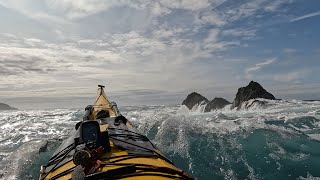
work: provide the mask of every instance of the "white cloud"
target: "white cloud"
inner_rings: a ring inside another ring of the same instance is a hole
[[[218,29],[211,29],[208,34],[207,38],[205,39],[204,40],[205,43],[214,43],[218,41],[220,30]]]
[[[320,11],[315,12],[311,13],[298,17],[295,18],[290,20],[290,22],[294,22],[299,21],[304,19],[309,18],[316,16],[319,16],[320,15]]]
[[[78,85],[90,84],[94,84],[103,79],[112,81],[116,86],[114,90],[123,90],[127,88],[148,87],[155,87],[161,89],[165,87],[175,87],[180,90],[179,83],[167,83],[168,79],[174,78],[185,71],[183,63],[189,60],[187,51],[193,50],[193,45],[187,41],[173,38],[165,41],[155,38],[147,38],[136,32],[131,32],[123,34],[107,34],[101,39],[84,39],[74,43],[55,44],[46,42],[38,39],[26,39],[13,36],[16,42],[11,42],[1,43],[7,36],[0,38],[0,61],[2,65],[0,75],[1,82],[0,83],[2,87],[22,87],[30,89],[46,87],[54,84],[58,86],[68,86],[66,82],[77,82]],[[185,81],[181,77],[182,87],[186,87]],[[32,79],[38,76],[40,77],[32,84]],[[167,86],[162,86],[164,82]],[[14,46],[17,44],[21,46]]]
[[[212,29],[206,38],[197,42],[180,37],[178,34],[185,32],[185,29],[177,28],[169,28],[164,26],[163,29],[159,29],[148,36],[138,32],[133,31],[126,33],[113,34],[107,33],[98,39],[82,39],[65,43],[50,43],[44,40],[33,38],[21,38],[17,36],[8,34],[0,35],[0,61],[2,65],[0,75],[0,83],[1,87],[20,88],[33,92],[35,90],[45,89],[51,87],[57,87],[57,92],[46,94],[49,96],[67,96],[61,88],[67,88],[73,86],[83,87],[94,86],[100,83],[111,82],[112,91],[117,91],[140,88],[159,90],[169,90],[184,91],[191,87],[204,87],[212,81],[212,78],[205,78],[190,82],[190,79],[195,79],[206,75],[203,71],[199,71],[199,68],[206,71],[213,71],[210,67],[195,63],[201,58],[212,58],[212,53],[219,52],[236,43],[231,42],[221,41],[219,37],[220,30],[216,29]],[[221,69],[226,67],[231,67],[223,64],[221,68],[217,65],[213,68]],[[34,78],[38,79],[32,83]],[[83,91],[74,93],[83,93]],[[37,96],[36,93],[31,96]]]
[[[256,0],[254,1],[248,1],[241,4],[236,7],[231,8],[227,10],[226,11],[223,15],[224,18],[229,20],[230,21],[236,21],[242,18],[246,18],[246,17],[254,15],[257,11],[263,7],[263,3],[265,3],[265,0]]]
[[[222,9],[220,11],[222,14],[223,19],[227,20],[229,24],[230,23],[250,17],[255,17],[255,15],[262,12],[273,13],[283,10],[281,8],[283,5],[291,2],[291,0],[250,0],[248,1],[242,1],[242,3],[238,4],[239,3],[235,3],[229,6],[228,8]]]
[[[59,35],[59,41],[65,38],[74,39],[83,36],[92,36],[104,30],[106,33],[111,32],[120,32],[136,31],[143,32],[151,29],[154,30],[159,26],[170,21],[172,17],[164,17],[171,13],[181,9],[187,11],[190,17],[186,17],[184,24],[191,23],[181,28],[189,27],[196,30],[212,25],[221,30],[225,27],[240,19],[255,15],[260,10],[276,10],[279,6],[288,1],[284,0],[281,4],[278,0],[267,1],[267,0],[246,1],[242,3],[228,4],[226,0],[157,0],[153,1],[149,0],[137,0],[133,1],[127,0],[46,0],[36,4],[31,0],[22,1],[18,0],[6,1],[0,0],[0,3],[6,7],[12,9],[29,17],[52,29],[52,33]],[[255,30],[252,28],[251,35],[246,38],[252,38]],[[98,25],[95,30],[90,27],[94,25]],[[169,27],[178,28],[170,24],[168,24]],[[111,11],[118,7],[117,11]],[[166,18],[165,22],[160,18]],[[179,20],[180,25],[184,23]],[[111,17],[116,17],[116,21]],[[113,12],[113,14],[108,13],[106,12]]]
[[[211,24],[209,25],[215,25],[219,27],[222,26],[226,25],[227,23],[226,19],[225,19],[217,12],[210,10],[209,11],[201,12],[196,16],[196,21],[194,21],[198,24],[205,25]]]
[[[44,3],[40,1],[38,5],[35,5],[34,1],[30,0],[20,1],[22,0],[9,0],[11,1],[0,0],[0,5],[1,5],[9,9],[11,9],[28,17],[37,21],[40,21],[45,24],[49,26],[51,26],[53,22],[54,23],[63,24],[63,25],[67,24],[71,24],[72,23],[68,21],[62,17],[58,15],[53,14],[49,14],[49,13],[45,11],[48,9],[43,9],[41,5]]]
[[[275,62],[276,60],[276,58],[269,58],[271,59],[266,59],[265,61],[258,63],[252,66],[245,69],[245,77],[247,80],[251,80],[253,78],[253,74],[258,71],[260,70],[266,66],[267,66]]]
[[[51,9],[57,11],[58,11],[63,14],[66,14],[68,18],[72,19],[81,18],[90,15],[98,13],[109,9],[110,8],[122,6],[127,5],[134,5],[134,2],[130,3],[129,1],[121,0],[107,0],[109,1],[101,0],[46,0],[47,6]]]
[[[222,35],[227,36],[229,36],[240,37],[240,38],[248,40],[256,37],[256,30],[252,29],[241,29],[237,28],[239,29],[230,29],[224,30],[222,31]]]
[[[199,57],[208,57],[212,56],[212,53],[219,52],[223,51],[234,46],[240,45],[240,42],[238,41],[224,41],[220,39],[220,37],[221,31],[218,29],[211,29],[208,33],[207,37],[206,37],[200,45],[200,47],[202,51],[199,52]]]
[[[298,81],[304,78],[304,77],[310,73],[310,71],[303,69],[301,70],[300,70],[284,73],[274,75],[273,79],[276,81],[288,83],[295,83],[300,82]]]
[[[69,21],[61,17],[54,15],[49,14],[44,12],[35,12],[31,13],[27,12],[25,13],[30,17],[34,19],[42,22],[45,23],[50,26],[53,24],[51,23],[62,25],[72,25],[72,22]]]
[[[55,11],[62,11],[62,14],[66,14],[68,18],[73,19],[82,18],[91,15],[106,11],[113,8],[120,7],[128,7],[140,10],[148,8],[154,5],[152,1],[144,0],[137,0],[133,1],[129,0],[46,0],[48,7]]]
[[[281,8],[283,4],[284,5],[285,3],[289,3],[291,1],[285,0],[273,0],[275,1],[270,1],[269,3],[264,6],[264,10],[272,12],[274,12],[280,9],[278,8]]]
[[[166,15],[167,14],[171,13],[171,10],[169,8],[162,6],[161,6],[159,2],[154,2],[153,6],[151,7],[151,11],[153,15],[158,16]]]
[[[206,8],[210,6],[210,4],[208,0],[159,0],[160,4],[166,7],[174,9],[178,9],[193,10],[197,10]]]
[[[68,18],[73,19],[81,18],[117,7],[127,7],[134,8],[140,10],[145,10],[148,8],[150,8],[153,15],[162,15],[170,13],[170,9],[181,9],[190,10],[194,11],[206,8],[210,6],[209,0],[160,0],[156,1],[144,0],[137,0],[133,1],[127,0],[46,0],[48,7],[56,11],[57,10],[62,13],[66,13]]]
[[[219,84],[218,82],[238,83],[233,80],[243,74],[243,68],[247,79],[263,73],[263,69],[276,62],[276,58],[267,59],[260,63],[245,57],[237,57],[238,61],[231,61],[233,53],[223,53],[239,45],[252,47],[248,40],[256,40],[259,30],[253,21],[268,13],[276,13],[282,11],[281,7],[289,0],[250,0],[242,1],[214,0],[114,0],[47,0],[36,3],[32,0],[20,1],[16,0],[8,1],[0,0],[1,4],[17,13],[37,21],[33,26],[27,26],[36,33],[26,34],[23,28],[16,34],[12,31],[0,31],[13,33],[0,35],[0,83],[1,87],[18,88],[25,88],[30,92],[41,91],[46,92],[53,88],[58,90],[51,96],[59,96],[70,91],[62,90],[71,86],[79,86],[78,94],[90,91],[86,88],[101,83],[109,82],[114,91],[122,91],[139,88],[157,90],[168,90],[184,91],[191,88],[199,87],[216,89],[207,84]],[[285,74],[267,77],[276,81],[294,80],[295,73]],[[283,53],[293,53],[294,49],[283,49]],[[315,13],[298,18],[294,21],[310,17]],[[39,31],[43,31],[44,36],[39,35]],[[220,84],[222,88],[226,86]]]
[[[177,28],[173,27],[162,27],[160,26],[159,28],[154,30],[152,33],[154,37],[159,38],[173,38],[177,37],[182,33],[187,31],[188,29]]]

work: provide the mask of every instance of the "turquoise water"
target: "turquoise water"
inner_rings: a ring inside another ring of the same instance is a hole
[[[153,106],[125,107],[119,108],[122,112],[141,132],[145,134],[179,167],[188,172],[197,179],[317,179],[320,175],[320,154],[319,127],[320,123],[319,116],[320,104],[316,102],[282,101],[270,101],[267,108],[258,106],[248,110],[231,111],[227,108],[215,112],[201,113],[201,107],[191,112],[180,106]],[[46,162],[61,142],[60,140],[66,138],[73,130],[76,123],[82,115],[82,110],[55,109],[57,110],[11,111],[1,112],[0,123],[1,134],[0,139],[0,179],[38,179],[39,166]],[[48,151],[39,154],[38,149],[49,140]]]

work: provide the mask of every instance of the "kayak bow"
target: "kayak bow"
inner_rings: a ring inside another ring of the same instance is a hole
[[[76,123],[76,131],[60,145],[46,165],[41,166],[40,175],[40,180],[68,179],[119,179],[134,180],[153,179],[157,180],[172,179],[193,179],[189,174],[178,168],[158,150],[148,138],[133,127],[127,119],[121,115],[117,107],[116,103],[109,101],[104,91],[104,86],[99,85],[97,96],[94,104],[90,105],[85,108],[85,114],[82,121]]]

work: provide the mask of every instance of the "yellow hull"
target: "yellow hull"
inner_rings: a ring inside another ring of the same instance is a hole
[[[101,110],[105,110],[109,112],[110,117],[109,119],[115,118],[119,115],[112,106],[107,97],[102,87],[99,87],[97,97],[92,109],[91,113],[88,117],[88,121],[99,121],[100,131],[102,132],[107,131],[116,133],[110,135],[110,151],[104,153],[98,158],[102,165],[96,168],[94,172],[90,174],[85,174],[89,177],[91,174],[94,179],[113,179],[140,180],[147,179],[161,180],[166,179],[191,179],[193,178],[180,169],[176,167],[167,159],[164,156],[158,149],[154,148],[154,149],[151,155],[149,151],[141,151],[141,153],[136,153],[137,149],[131,152],[130,147],[126,149],[126,143],[121,148],[122,139],[117,137],[117,127],[120,130],[126,128],[128,133],[135,135],[136,130],[132,126],[129,121],[118,126],[110,125],[111,124],[115,124],[115,121],[108,120],[108,123],[102,123],[102,120],[97,120],[97,115]],[[55,153],[56,157],[52,157],[62,161],[55,164],[53,162],[47,164],[50,165],[45,167],[40,175],[40,179],[72,179],[72,174],[76,166],[71,158],[74,154],[76,150],[70,150],[69,154],[64,153],[67,160],[58,159],[56,155],[61,156],[59,152]],[[66,142],[74,140],[70,137]],[[151,142],[145,142],[149,145],[153,146]],[[57,150],[66,150],[61,147]],[[100,172],[101,176],[97,176]],[[147,152],[150,154],[143,154]],[[113,140],[112,137],[116,137]],[[109,174],[105,172],[110,172]],[[104,172],[106,176],[103,175]],[[129,142],[128,146],[130,146]]]

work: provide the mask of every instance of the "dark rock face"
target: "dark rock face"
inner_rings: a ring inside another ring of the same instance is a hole
[[[275,97],[270,93],[265,90],[259,83],[252,81],[251,81],[248,86],[239,88],[235,98],[232,107],[231,105],[231,109],[235,108],[236,107],[239,109],[241,107],[242,103],[251,99],[261,98],[275,100]]]
[[[40,147],[38,153],[39,151],[39,154],[43,152],[47,152],[46,151],[58,148],[58,146],[62,143],[63,139],[59,139],[55,138],[56,139],[50,139],[48,140]]]
[[[192,109],[194,105],[199,104],[202,102],[207,103],[209,102],[208,99],[199,94],[195,92],[194,92],[190,94],[189,94],[185,100],[183,101],[182,105],[186,105],[189,109]]]
[[[213,100],[209,102],[205,108],[205,112],[209,112],[216,109],[221,109],[225,107],[226,105],[230,104],[232,104],[225,99],[221,98],[214,98]]]
[[[231,109],[237,108],[239,110],[242,106],[246,109],[253,108],[262,108],[268,106],[268,102],[266,101],[261,100],[257,100],[257,98],[276,100],[276,98],[270,93],[265,90],[259,83],[252,81],[251,81],[248,86],[239,88],[231,107]],[[199,104],[206,105],[203,112],[209,112],[213,110],[220,109],[224,108],[227,104],[232,104],[226,100],[227,99],[219,98],[215,98],[211,101],[207,101],[209,100],[198,93],[194,92],[190,94],[189,94],[185,100],[183,101],[182,105],[186,105],[190,111],[196,104],[201,105]]]
[[[2,103],[0,103],[0,110],[17,110],[17,109],[10,106],[6,104]]]
[[[206,98],[199,94],[199,93],[194,92],[190,94],[189,94],[185,100],[183,101],[182,105],[186,105],[190,111],[196,104],[200,105],[201,103],[206,105],[204,112],[209,112],[216,109],[221,109],[225,107],[226,105],[231,104],[231,103],[226,100],[222,98],[215,98],[211,101],[210,101]]]
[[[46,143],[39,148],[39,153],[47,151],[48,146],[49,142],[50,141],[46,141]]]

